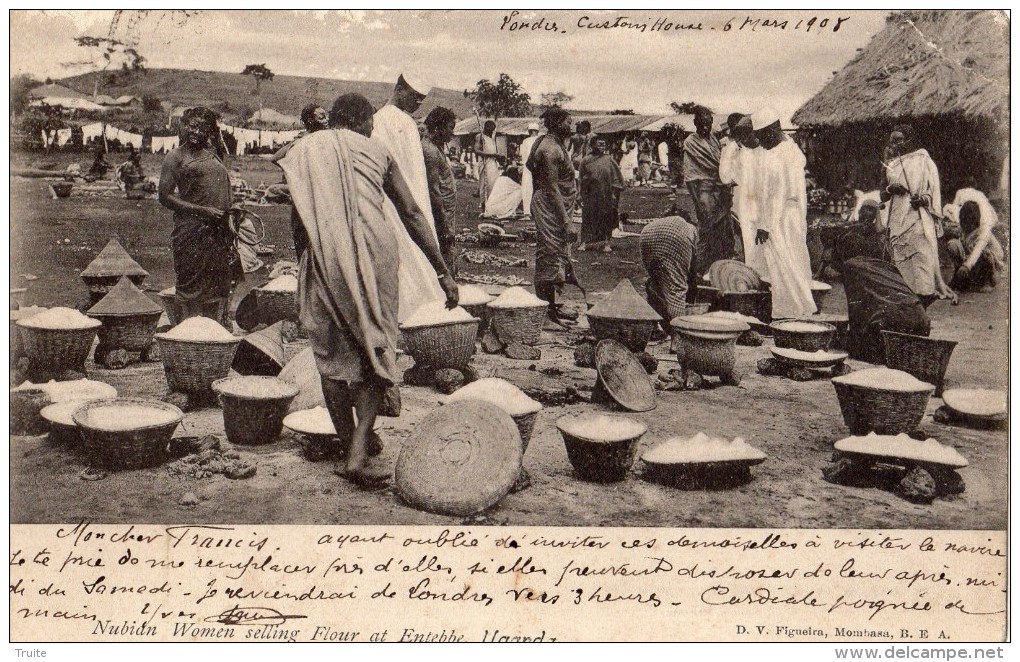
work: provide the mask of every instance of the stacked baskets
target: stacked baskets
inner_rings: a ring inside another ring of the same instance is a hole
[[[213,401],[212,383],[227,376],[230,370],[234,355],[242,338],[218,340],[180,339],[164,333],[156,333],[155,337],[158,345],[166,376],[168,387],[171,392],[181,392],[208,401]]]
[[[796,320],[782,320],[770,324],[776,347],[793,349],[806,352],[812,352],[828,349],[836,333],[836,326],[823,322]]]
[[[136,286],[140,286],[148,274],[126,251],[116,238],[112,238],[95,259],[81,272],[80,276],[90,291],[90,304],[95,305],[115,286],[123,276],[127,276]]]
[[[736,360],[735,343],[740,334],[750,329],[749,325],[740,320],[710,315],[679,316],[670,322],[674,335],[672,350],[677,353],[679,364],[684,371],[692,371],[703,376],[709,375],[720,377],[724,383],[735,385],[740,382],[735,370]]]
[[[638,294],[629,279],[623,279],[609,295],[604,298],[587,313],[587,319],[596,340],[614,339],[620,342],[632,352],[639,353],[644,351],[652,334],[663,318]]]
[[[141,354],[143,360],[147,359],[158,322],[162,314],[162,308],[147,297],[126,277],[122,277],[116,286],[98,303],[87,311],[88,316],[100,321],[102,325],[98,331],[99,343],[95,353],[97,362],[103,362],[107,353],[120,349]]]

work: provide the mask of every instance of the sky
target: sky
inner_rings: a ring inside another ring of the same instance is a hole
[[[265,63],[274,73],[389,82],[403,71],[441,87],[465,90],[483,78],[494,79],[506,72],[537,100],[542,93],[562,91],[575,97],[568,107],[591,110],[631,109],[639,113],[668,114],[670,101],[705,103],[717,112],[752,111],[770,105],[786,120],[883,27],[886,13],[842,10],[785,11],[603,10],[551,11],[457,11],[435,10],[373,11],[213,10],[187,18],[153,10],[130,31],[122,26],[116,37],[136,44],[148,66],[239,72],[249,63]],[[108,35],[113,12],[85,10],[11,11],[11,76],[23,73],[56,78],[88,70],[89,66],[67,64],[82,61],[86,53],[72,41],[77,35]],[[701,30],[662,30],[666,25],[701,26]]]

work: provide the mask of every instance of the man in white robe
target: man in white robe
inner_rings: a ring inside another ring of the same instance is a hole
[[[521,162],[524,166],[522,170],[521,193],[522,197],[523,209],[525,218],[530,219],[531,201],[534,189],[533,182],[533,177],[531,172],[526,165],[531,154],[531,151],[538,137],[539,131],[539,125],[536,123],[530,123],[528,127],[529,137],[524,139],[521,145],[519,154]]]
[[[722,148],[719,167],[719,177],[723,184],[732,185],[732,211],[738,222],[741,238],[741,253],[745,263],[761,275],[764,271],[761,247],[755,244],[758,213],[756,179],[759,175],[758,166],[761,150],[754,136],[750,115],[737,118],[731,129],[731,138]]]
[[[806,316],[817,311],[811,292],[811,268],[807,244],[805,158],[797,145],[783,134],[777,112],[770,110],[762,110],[752,116],[752,124],[761,148],[756,186],[758,209],[755,237],[755,245],[760,247],[763,266],[762,278],[771,283],[772,299],[772,315],[773,319]]]
[[[411,114],[419,108],[429,90],[416,89],[402,74],[398,79],[389,103],[376,112],[371,137],[385,145],[399,168],[418,206],[422,211],[434,233],[434,221],[432,217],[424,159],[418,127]],[[401,322],[410,317],[419,306],[443,298],[435,272],[420,249],[403,230],[395,207],[387,198],[385,217],[396,229],[400,262],[398,276],[399,303],[398,318]]]

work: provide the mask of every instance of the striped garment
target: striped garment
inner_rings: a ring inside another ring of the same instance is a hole
[[[689,278],[698,239],[698,230],[679,215],[654,220],[643,228],[640,238],[640,248],[643,264],[648,274],[646,291],[649,303],[667,322],[684,313],[687,301]]]

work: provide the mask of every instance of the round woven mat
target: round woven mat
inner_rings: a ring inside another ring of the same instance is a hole
[[[713,287],[717,288],[723,292],[732,292],[757,291],[761,290],[761,279],[757,272],[742,262],[734,260],[719,260],[712,264],[709,270],[709,279]]]
[[[625,409],[636,412],[650,411],[656,407],[655,392],[646,372],[636,357],[621,343],[612,339],[604,339],[596,345],[595,364],[599,378],[605,390],[613,400]]]
[[[509,493],[521,470],[523,452],[520,434],[512,418],[496,405],[476,400],[466,400],[445,405],[435,411],[415,427],[412,433],[403,443],[395,469],[395,485],[402,498],[413,507],[441,514],[461,516],[471,515],[493,506]]]

